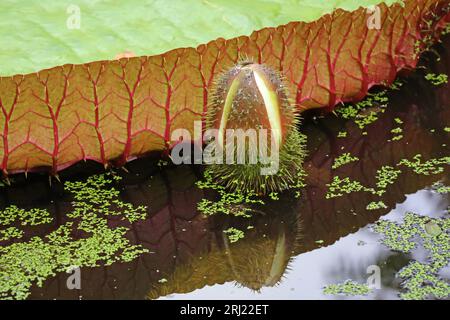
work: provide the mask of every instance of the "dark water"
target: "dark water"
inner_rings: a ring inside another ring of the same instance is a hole
[[[282,194],[280,201],[271,201],[259,208],[251,219],[216,216],[207,218],[197,212],[196,205],[203,197],[215,197],[196,187],[195,183],[200,177],[200,167],[157,167],[151,159],[138,160],[127,166],[129,173],[122,172],[121,199],[136,205],[148,205],[150,215],[145,221],[135,222],[127,236],[131,241],[150,249],[151,253],[144,254],[130,263],[117,263],[107,267],[81,268],[82,289],[69,291],[66,286],[67,274],[58,274],[44,282],[43,287],[32,287],[30,299],[91,299],[95,298],[128,299],[181,299],[343,299],[341,296],[323,295],[322,287],[349,279],[364,283],[368,277],[367,266],[376,265],[381,269],[382,287],[362,299],[394,299],[398,298],[399,282],[394,275],[412,259],[421,259],[425,253],[419,249],[407,254],[392,251],[380,243],[380,236],[369,227],[379,219],[400,220],[407,211],[434,217],[445,216],[450,203],[450,196],[433,191],[429,186],[438,181],[449,186],[449,170],[430,176],[417,174],[410,170],[404,170],[395,183],[389,186],[382,199],[387,208],[367,211],[366,206],[378,198],[366,192],[354,192],[338,198],[325,199],[327,187],[334,175],[345,176],[369,186],[374,185],[376,172],[383,165],[394,166],[401,160],[421,153],[424,159],[439,158],[450,154],[449,133],[444,132],[444,127],[450,126],[450,84],[434,86],[424,79],[425,72],[450,74],[450,38],[437,48],[441,58],[429,53],[422,62],[429,69],[408,75],[406,84],[399,90],[389,93],[389,106],[377,121],[367,127],[365,136],[354,123],[332,115],[307,114],[301,129],[308,137],[307,186],[298,200],[290,194]],[[0,202],[3,206],[14,204],[20,207],[46,207],[55,217],[53,224],[30,229],[26,237],[45,235],[64,221],[72,199],[63,192],[61,184],[48,185],[47,178],[32,175],[26,182],[18,177],[12,187],[2,188]],[[361,159],[332,171],[333,159],[345,151],[357,156]],[[223,231],[233,226],[245,231],[245,237],[232,244]],[[390,141],[396,118],[402,119],[403,140]],[[88,167],[81,167],[62,174],[62,179],[77,177],[76,172],[83,172]],[[346,138],[336,138],[339,131],[348,131]],[[120,225],[120,220],[111,218],[109,222],[115,226]],[[450,272],[444,268],[442,275],[448,277]]]

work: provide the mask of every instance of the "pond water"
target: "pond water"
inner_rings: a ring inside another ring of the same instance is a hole
[[[95,242],[69,248],[58,262],[55,257],[40,278],[30,277],[24,263],[14,261],[18,274],[25,277],[30,285],[23,297],[31,299],[335,299],[348,299],[356,296],[325,294],[323,288],[328,285],[341,283],[349,279],[364,285],[375,269],[379,270],[381,286],[356,299],[397,299],[404,290],[396,273],[413,261],[429,262],[429,251],[418,241],[416,247],[408,253],[392,249],[382,242],[383,236],[372,228],[379,219],[401,222],[408,211],[421,216],[449,219],[450,193],[437,191],[437,186],[449,186],[449,165],[433,163],[433,170],[419,166],[431,159],[439,159],[450,156],[450,82],[435,86],[424,78],[426,73],[450,74],[450,37],[435,49],[440,59],[433,53],[426,54],[422,62],[427,68],[407,76],[399,90],[389,90],[387,107],[377,104],[367,111],[376,114],[377,120],[360,129],[355,121],[331,114],[324,116],[317,112],[305,113],[301,130],[308,136],[308,156],[305,162],[306,185],[299,198],[289,193],[280,195],[278,200],[265,200],[265,205],[255,205],[251,218],[217,215],[205,216],[198,212],[197,205],[203,198],[216,199],[215,193],[197,187],[196,182],[202,178],[201,168],[189,166],[171,166],[151,158],[137,160],[127,165],[127,172],[118,170],[121,180],[111,183],[120,192],[116,195],[123,212],[134,211],[124,204],[134,207],[147,206],[145,217],[130,220],[117,213],[103,216],[108,228],[124,227],[124,236],[131,245],[140,245],[149,252],[137,253],[133,259],[94,264],[85,263],[80,270],[81,288],[69,289],[67,285],[69,274],[59,268],[51,269],[51,263],[64,265],[64,259],[71,255],[87,255],[95,251]],[[21,237],[0,240],[1,248],[43,237],[63,225],[80,223],[81,217],[73,213],[74,193],[64,191],[63,184],[54,180],[50,185],[44,175],[30,175],[27,180],[22,176],[12,177],[12,185],[0,188],[0,207],[37,208],[48,210],[50,217],[48,222],[34,225],[12,222],[12,226],[22,231]],[[89,173],[103,172],[94,164],[82,164],[61,173],[61,181],[85,180]],[[356,191],[348,186],[331,192],[330,187],[336,177],[358,182],[366,188]],[[358,159],[333,168],[336,158],[347,152]],[[72,240],[87,238],[89,232],[79,227],[69,231]],[[438,274],[448,285],[450,272],[448,265],[438,270]],[[226,231],[232,229],[243,231],[243,237],[234,242]],[[393,169],[381,181],[376,171],[384,167]],[[8,260],[3,259],[0,270],[8,270]],[[79,193],[80,201],[91,195]],[[109,257],[108,252],[101,252],[99,257]],[[107,239],[106,235],[98,234],[98,238]],[[112,239],[120,243],[122,237]],[[409,165],[401,159],[410,159]]]

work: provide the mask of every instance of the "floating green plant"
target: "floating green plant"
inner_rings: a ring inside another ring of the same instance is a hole
[[[378,120],[378,112],[372,111],[371,111],[366,115],[358,115],[356,120],[355,118],[355,123],[357,124],[360,129],[362,129],[366,126]],[[383,110],[385,109],[380,109]]]
[[[358,181],[352,180],[348,177],[344,177],[334,176],[332,182],[326,185],[328,188],[326,196],[326,199],[334,198],[344,196],[342,195],[360,191],[364,192],[368,192],[381,197],[386,191],[387,187],[395,183],[402,171],[394,167],[386,165],[377,170],[375,178],[376,178],[376,183],[374,187],[369,187],[365,186]],[[403,159],[395,166],[405,166],[413,170],[416,174],[431,175],[442,173],[444,170],[443,164],[450,164],[450,157],[446,157],[431,159],[423,162],[421,153],[413,156],[413,160]]]
[[[342,131],[338,132],[338,133],[337,137],[339,138],[343,138],[347,137],[347,132],[345,131]]]
[[[445,35],[450,34],[450,24],[448,24],[444,27],[446,28],[442,31],[442,35]]]
[[[397,141],[402,139],[403,137],[403,129],[399,126],[396,127],[391,130],[391,131],[394,135],[392,139],[392,141]],[[394,120],[397,125],[399,125],[403,124],[403,121],[399,118],[395,118]]]
[[[334,176],[332,182],[329,184],[327,184],[328,190],[326,197],[327,199],[339,197],[354,192],[362,191],[371,193],[379,196],[383,195],[386,191],[387,186],[394,183],[401,171],[389,166],[383,166],[377,170],[376,177],[376,188],[368,187],[362,185],[359,181],[351,180],[349,177],[341,178],[338,176]]]
[[[383,235],[383,243],[392,250],[409,253],[420,244],[428,251],[428,258],[427,262],[412,261],[398,272],[396,276],[404,280],[401,284],[403,291],[399,296],[403,299],[424,299],[434,297],[440,299],[444,299],[450,297],[450,287],[449,283],[438,275],[441,269],[447,266],[450,260],[450,218],[432,218],[408,212],[406,213],[402,223],[385,220],[378,221],[373,230]]]
[[[131,223],[136,221],[145,219],[146,215],[146,207],[142,206],[134,207],[132,204],[124,202],[119,199],[120,192],[114,188],[110,188],[109,185],[115,180],[119,180],[120,176],[110,174],[108,175],[98,175],[89,177],[86,181],[79,181],[73,182],[69,181],[65,182],[65,189],[73,194],[75,201],[72,203],[74,210],[66,215],[72,218],[76,218],[88,213],[92,210],[96,210],[97,212],[106,216],[114,215],[121,216],[123,220],[127,220]],[[114,210],[110,209],[115,206]]]
[[[121,216],[130,223],[145,218],[144,207],[133,208],[130,204],[118,201],[119,192],[113,186],[114,180],[121,179],[110,174],[103,174],[90,177],[85,181],[71,182],[65,182],[65,189],[73,195],[72,211],[67,214],[69,220],[50,233],[42,237],[35,236],[25,242],[16,242],[7,246],[0,247],[0,299],[24,299],[29,297],[31,285],[42,286],[46,279],[60,272],[65,272],[74,266],[81,267],[107,266],[117,262],[129,262],[148,250],[139,245],[132,245],[125,235],[130,229],[124,226],[112,228],[108,226],[107,216]],[[42,210],[28,211],[11,206],[3,211],[3,217],[8,217],[8,224],[15,220],[26,221],[31,225],[38,223],[48,223],[52,220]],[[38,220],[29,220],[29,212],[36,212],[44,219]],[[20,236],[22,231],[6,229],[9,236]],[[80,232],[84,231],[85,236],[75,238]]]
[[[231,227],[223,231],[228,237],[231,243],[237,242],[245,236],[243,231],[235,228],[233,227]]]
[[[219,213],[227,215],[239,216],[240,217],[251,217],[250,212],[251,214],[250,204],[264,204],[263,200],[259,199],[255,193],[251,191],[247,192],[243,192],[239,190],[235,190],[234,192],[227,191],[225,187],[214,182],[210,169],[209,168],[204,171],[204,179],[196,182],[196,185],[201,189],[210,189],[216,191],[219,195],[219,200],[215,201],[207,199],[202,199],[197,205],[197,209],[203,214],[208,216]]]
[[[329,184],[327,184],[328,190],[326,197],[327,199],[339,197],[343,196],[345,194],[349,194],[353,192],[363,191],[367,191],[371,192],[374,190],[371,188],[367,188],[363,186],[360,182],[356,181],[352,181],[349,177],[341,178],[338,176],[334,176],[332,182]]]
[[[374,210],[383,209],[387,209],[387,208],[386,204],[382,201],[373,201],[369,203],[366,208],[368,210]]]
[[[390,89],[395,90],[401,90],[399,89],[403,86],[404,82],[401,80],[398,79],[394,81],[390,87]]]
[[[359,160],[359,158],[355,156],[353,156],[349,153],[343,153],[343,154],[335,158],[332,167],[332,169],[335,169],[349,163],[354,162]]]
[[[0,224],[5,226],[10,224],[16,221],[20,221],[21,226],[31,225],[29,226],[34,226],[51,222],[52,220],[48,211],[44,209],[33,208],[29,210],[22,209],[14,205],[12,205],[0,211]]]
[[[440,165],[445,164],[450,165],[450,156],[439,158],[435,158],[424,161],[422,159],[422,154],[418,154],[413,157],[413,161],[407,159],[403,159],[398,163],[398,167],[402,165],[412,169],[415,173],[425,175],[429,175],[442,173],[445,169]]]
[[[271,192],[269,195],[270,199],[275,200],[279,200],[279,196],[277,192]]]
[[[439,74],[429,73],[425,75],[425,79],[429,81],[434,85],[436,86],[444,84],[448,82],[448,75],[444,74]]]
[[[368,125],[374,122],[378,119],[378,114],[385,112],[385,108],[387,104],[388,100],[387,94],[389,90],[383,90],[376,93],[369,93],[367,97],[363,100],[357,103],[345,105],[341,107],[336,109],[338,114],[345,119],[352,119],[355,123],[360,129],[364,129]]]
[[[169,163],[168,161],[161,159],[159,159],[157,163],[157,166],[160,167],[164,167],[168,165]]]
[[[0,230],[0,241],[5,241],[15,239],[19,239],[23,237],[23,231],[15,227],[9,227],[3,230]]]
[[[386,191],[387,186],[392,184],[396,181],[398,177],[401,172],[401,170],[397,170],[390,166],[382,166],[381,168],[377,170],[376,177],[377,182],[376,183],[377,190],[375,193],[380,196],[383,195]]]
[[[394,117],[394,122],[397,124],[403,124],[403,122],[400,118],[396,117],[395,119]]]
[[[432,185],[432,189],[439,193],[443,194],[450,193],[450,186],[446,186],[441,183],[438,182]]]
[[[365,295],[369,294],[372,290],[366,285],[368,284],[361,284],[351,280],[346,280],[345,282],[338,284],[332,284],[327,286],[323,289],[323,293],[329,295],[341,295],[350,296]]]

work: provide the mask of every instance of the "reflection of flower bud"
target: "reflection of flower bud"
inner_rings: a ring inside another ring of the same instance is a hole
[[[218,147],[224,150],[226,159],[223,164],[213,165],[213,176],[230,189],[250,190],[260,193],[265,193],[287,189],[294,184],[298,172],[302,170],[301,165],[303,157],[303,137],[295,130],[296,118],[294,105],[290,100],[288,89],[284,84],[282,76],[276,71],[267,66],[250,62],[241,62],[223,73],[216,82],[211,93],[207,116],[209,129],[218,129],[217,138]],[[258,158],[256,162],[252,160]]]

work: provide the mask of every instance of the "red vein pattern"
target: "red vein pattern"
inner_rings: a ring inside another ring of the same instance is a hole
[[[179,128],[188,129],[193,134],[195,120],[204,120],[209,94],[217,75],[243,58],[249,58],[279,70],[284,74],[299,111],[321,107],[331,109],[340,102],[356,101],[364,97],[371,86],[378,84],[388,85],[393,82],[399,70],[415,68],[421,51],[430,43],[438,39],[439,34],[450,21],[450,0],[407,0],[404,6],[396,4],[389,7],[383,4],[379,6],[381,29],[369,28],[367,22],[370,15],[364,7],[350,13],[340,9],[311,23],[294,22],[274,28],[267,28],[229,40],[219,39],[194,48],[181,48],[159,55],[95,62],[79,65],[64,65],[30,74],[0,78],[0,164],[3,174],[41,170],[47,170],[53,174],[79,161],[90,159],[105,164],[121,165],[150,151],[169,150],[174,142],[170,141],[172,131]]]

